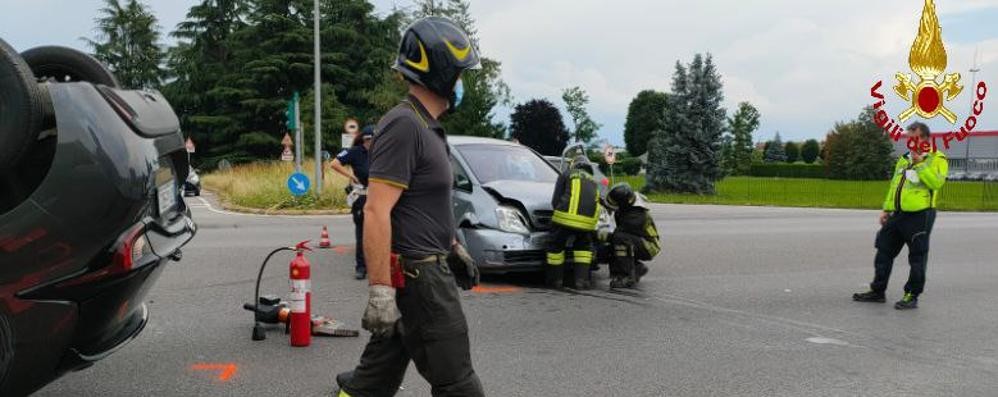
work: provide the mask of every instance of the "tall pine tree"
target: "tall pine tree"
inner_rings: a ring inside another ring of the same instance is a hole
[[[649,166],[646,178],[648,189],[653,190],[702,194],[714,194],[714,183],[723,176],[720,163],[721,136],[724,129],[725,111],[720,105],[723,99],[722,84],[710,55],[697,54],[687,68],[677,61],[668,106],[663,118],[663,127],[655,133],[653,141],[649,148]]]
[[[157,19],[148,7],[137,0],[127,0],[123,3],[118,0],[104,0],[104,7],[99,10],[99,17],[95,19],[98,34],[95,40],[87,38],[87,42],[94,50],[94,56],[112,69],[121,85],[127,88],[158,88],[164,75],[162,67],[166,55],[159,44],[160,34]]]
[[[787,160],[784,143],[782,141],[779,132],[776,132],[774,139],[767,144],[764,153],[764,162],[783,162]]]

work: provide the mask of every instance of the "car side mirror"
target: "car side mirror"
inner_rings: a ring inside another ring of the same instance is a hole
[[[470,180],[466,175],[460,174],[456,174],[454,180],[454,188],[467,191],[472,191],[472,184]]]

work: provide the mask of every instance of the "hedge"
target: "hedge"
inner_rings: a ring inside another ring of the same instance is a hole
[[[825,169],[824,165],[812,164],[801,164],[797,163],[793,164],[779,163],[753,163],[750,169],[749,175],[757,177],[771,177],[794,178],[815,178],[819,179],[826,178]]]

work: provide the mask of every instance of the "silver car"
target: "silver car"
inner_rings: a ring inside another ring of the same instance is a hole
[[[459,136],[450,136],[448,140],[454,172],[454,210],[458,228],[457,236],[479,264],[483,272],[494,273],[544,270],[546,253],[553,212],[550,200],[560,172],[536,152],[520,144],[495,139]],[[601,215],[599,227],[608,230],[613,227],[605,210]],[[606,257],[597,252],[596,258]]]

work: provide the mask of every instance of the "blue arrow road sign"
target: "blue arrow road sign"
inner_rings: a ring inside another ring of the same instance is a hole
[[[305,174],[301,173],[294,173],[288,178],[287,185],[292,195],[296,196],[300,196],[305,194],[309,190],[310,186],[310,180]]]

